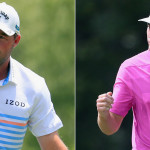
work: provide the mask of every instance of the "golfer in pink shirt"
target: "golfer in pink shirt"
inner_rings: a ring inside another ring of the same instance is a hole
[[[133,112],[133,117],[132,140],[132,150],[150,150],[150,15],[149,17],[142,19],[138,20],[141,21],[145,22],[148,24],[147,28],[147,32],[148,50],[145,51],[135,56],[124,61],[121,65],[118,72],[114,86],[113,94],[110,92],[105,93],[98,96],[97,103],[98,119],[98,123],[99,127],[104,134],[109,135],[114,134],[119,129],[124,117],[125,117],[129,110],[132,108]]]

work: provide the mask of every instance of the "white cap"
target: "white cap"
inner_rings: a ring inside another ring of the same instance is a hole
[[[139,21],[144,21],[142,22],[150,23],[150,15],[149,17],[138,20]]]
[[[0,4],[0,30],[1,30],[7,34],[9,36],[11,36],[15,34],[15,33],[19,34],[20,33],[19,29],[20,31],[20,22],[18,14],[14,8],[12,6],[8,5],[4,2],[3,2],[1,3]]]

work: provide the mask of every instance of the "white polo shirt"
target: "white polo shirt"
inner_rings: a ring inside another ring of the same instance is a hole
[[[0,86],[0,149],[16,150],[20,150],[22,148],[23,140],[28,126],[31,131],[36,137],[45,135],[53,132],[57,130],[63,126],[61,121],[55,112],[51,99],[50,93],[48,89],[44,79],[27,68],[15,60],[11,58],[10,61],[10,72],[8,77],[8,81],[2,86]]]

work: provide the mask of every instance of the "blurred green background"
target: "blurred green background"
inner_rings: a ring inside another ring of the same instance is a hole
[[[74,101],[75,85],[74,81],[75,71],[75,49],[74,51],[75,43],[75,13],[75,4],[74,0],[26,0],[28,1],[20,0],[14,0],[16,1],[9,0],[4,1],[13,6],[17,11],[20,17],[21,25],[21,34],[22,38],[18,46],[14,50],[12,56],[19,61],[24,65],[34,71],[39,75],[44,77],[51,93],[52,100],[54,104],[55,109],[57,113],[61,119],[64,125],[59,131],[60,136],[64,142],[69,148],[70,150],[74,150],[75,144],[75,121],[75,108]],[[28,131],[25,138],[23,146],[23,150],[40,150],[39,146],[35,137]]]

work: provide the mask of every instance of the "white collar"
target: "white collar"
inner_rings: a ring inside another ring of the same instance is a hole
[[[17,69],[13,58],[11,56],[10,58],[10,69],[9,78],[9,82],[11,82],[15,84],[17,84],[17,78],[16,76],[17,72],[16,74]]]

